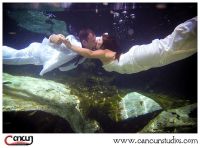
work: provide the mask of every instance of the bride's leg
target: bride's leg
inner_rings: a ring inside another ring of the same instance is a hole
[[[162,39],[168,41],[167,50],[197,50],[197,17],[195,17],[182,23],[175,28],[171,35],[169,35],[166,39]],[[162,40],[161,41],[162,43]]]
[[[166,52],[160,62],[161,65],[164,65],[172,63],[186,58],[196,53],[197,51],[197,18],[195,17],[177,26],[174,30],[171,35],[167,36],[165,39],[161,40],[160,41],[160,45],[163,43],[167,43],[165,47],[165,50]]]

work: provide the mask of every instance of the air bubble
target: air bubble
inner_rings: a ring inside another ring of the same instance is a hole
[[[121,12],[124,14],[125,14],[128,12],[126,11]]]
[[[115,12],[113,13],[114,15],[114,17],[119,17],[119,13]]]
[[[133,20],[135,18],[135,14],[131,14],[130,16]]]
[[[119,23],[122,23],[124,21],[121,19],[120,18]]]

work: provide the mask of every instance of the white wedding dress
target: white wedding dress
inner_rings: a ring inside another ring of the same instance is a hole
[[[151,68],[159,67],[178,61],[186,58],[196,53],[197,53],[197,17],[195,17],[177,26],[172,33],[165,38],[163,39],[156,39],[152,41],[152,43],[144,45],[138,45],[132,46],[129,51],[121,55],[120,56],[119,60],[115,60],[107,64],[103,65],[103,67],[105,70],[110,72],[113,71],[123,74],[129,74],[136,73],[142,71],[147,70]]]

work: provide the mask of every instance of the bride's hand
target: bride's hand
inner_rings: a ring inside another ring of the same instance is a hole
[[[65,38],[65,36],[61,34],[58,34],[59,37],[64,38]]]
[[[62,42],[69,48],[71,49],[72,45],[68,39],[64,38],[61,38],[64,40]]]
[[[50,42],[52,42],[52,43],[60,45],[62,42],[62,38],[66,38],[64,36],[60,34],[58,35],[52,34],[49,38]]]

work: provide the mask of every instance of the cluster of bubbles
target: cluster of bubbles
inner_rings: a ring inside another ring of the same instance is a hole
[[[134,13],[133,12],[135,8],[135,4],[129,4],[129,5],[125,3],[125,4],[119,3],[115,5],[114,4],[113,10],[110,11],[110,12],[113,16],[113,31],[114,31],[116,36],[120,39],[130,39],[132,40],[134,35],[134,31],[133,26],[134,28],[134,22],[136,17]]]

